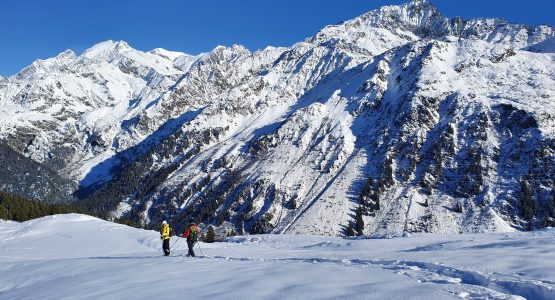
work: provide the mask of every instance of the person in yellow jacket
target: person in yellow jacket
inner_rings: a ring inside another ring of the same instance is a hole
[[[163,241],[163,249],[165,257],[170,255],[170,244],[169,246],[171,236],[172,234],[172,230],[169,224],[164,220],[162,223],[162,226],[160,232],[161,236],[160,237]]]

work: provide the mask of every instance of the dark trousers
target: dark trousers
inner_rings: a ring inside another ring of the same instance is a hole
[[[168,238],[169,239],[164,239],[163,242],[163,248],[164,254],[165,256],[169,256],[170,254],[170,239]]]
[[[187,239],[188,251],[188,255],[192,257],[195,257],[195,253],[194,253],[193,249],[195,242],[196,241],[188,240]]]

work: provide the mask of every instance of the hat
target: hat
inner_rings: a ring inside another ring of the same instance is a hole
[[[168,224],[167,223],[165,220],[161,223],[164,225]]]

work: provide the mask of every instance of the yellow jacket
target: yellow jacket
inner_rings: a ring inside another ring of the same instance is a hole
[[[164,240],[166,239],[170,239],[171,235],[171,231],[172,231],[169,225],[170,224],[164,224],[166,225],[162,225],[162,228],[160,232],[161,236]]]

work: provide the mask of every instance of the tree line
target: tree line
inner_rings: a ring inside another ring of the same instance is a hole
[[[27,221],[33,219],[55,214],[62,214],[78,212],[77,209],[69,204],[61,203],[49,203],[26,198],[19,195],[0,191],[0,219],[11,220],[21,222]]]

